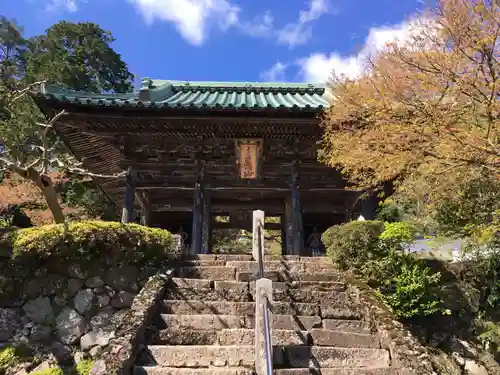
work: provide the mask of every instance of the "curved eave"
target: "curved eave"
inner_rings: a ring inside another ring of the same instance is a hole
[[[76,111],[82,111],[90,109],[100,110],[104,109],[117,110],[143,110],[164,113],[174,112],[179,113],[183,112],[187,114],[195,112],[230,113],[241,113],[280,114],[292,114],[299,113],[313,115],[318,114],[328,107],[324,105],[315,106],[309,105],[302,106],[296,105],[289,106],[283,105],[276,106],[268,105],[264,107],[259,105],[250,106],[242,105],[236,106],[231,104],[226,106],[218,104],[212,106],[203,104],[201,105],[192,104],[188,105],[180,104],[172,104],[165,102],[160,102],[133,100],[97,99],[83,98],[74,98],[50,94],[43,94],[37,93],[33,95],[35,101],[42,106],[47,108],[71,108]]]

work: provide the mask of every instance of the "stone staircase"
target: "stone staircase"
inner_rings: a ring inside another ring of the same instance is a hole
[[[257,276],[258,263],[251,260],[251,255],[201,255],[179,264],[164,298],[161,313],[146,334],[147,345],[136,361],[133,375],[254,375],[255,356],[254,349],[255,280]],[[312,258],[293,256],[274,258],[266,256],[264,266],[266,278],[273,280],[272,338],[274,371],[276,375],[305,375],[312,374],[335,375],[392,375],[401,374],[399,370],[390,366],[390,358],[388,350],[381,348],[378,336],[368,321],[363,321],[361,311],[342,283],[330,260],[324,257]]]

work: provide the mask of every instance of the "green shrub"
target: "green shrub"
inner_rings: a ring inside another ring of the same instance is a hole
[[[391,222],[397,222],[401,221],[402,217],[402,213],[400,208],[392,199],[387,199],[386,201],[380,204],[377,210],[377,214],[376,218],[381,221],[393,223]]]
[[[400,271],[390,278],[383,281],[379,289],[382,294],[384,299],[392,309],[394,313],[397,317],[405,318],[422,317],[435,314],[447,314],[450,312],[443,308],[443,301],[440,295],[440,289],[439,285],[441,277],[441,273],[434,273],[427,267],[423,266],[416,261],[411,264],[403,262]]]
[[[7,239],[3,239],[3,245],[8,245],[12,253],[11,257],[15,261],[23,261],[27,259],[55,257],[74,260],[89,260],[101,257],[111,257],[119,262],[136,263],[155,263],[167,260],[175,259],[180,255],[174,243],[173,236],[166,230],[151,228],[135,224],[123,224],[115,222],[89,221],[69,223],[65,236],[63,224],[56,224],[19,230],[9,233]]]
[[[65,371],[59,367],[55,367],[57,368],[50,368],[30,373],[30,375],[67,375],[68,373],[67,371],[65,374]]]
[[[77,364],[76,369],[70,368],[64,368],[56,367],[43,370],[37,371],[33,373],[30,373],[30,375],[89,375],[90,371],[91,371],[94,364],[93,360],[82,360]]]
[[[0,350],[0,375],[1,375],[5,374],[8,369],[13,367],[17,365],[20,361],[20,359],[18,353],[17,353],[15,348],[11,347],[7,347],[5,348]]]
[[[386,255],[380,258],[374,259],[367,262],[361,267],[361,274],[363,275],[370,286],[377,288],[387,280],[391,280],[396,275],[401,272],[403,265],[412,265],[415,261],[415,257],[411,254],[397,253],[393,251],[389,251]]]
[[[496,351],[500,352],[500,324],[490,321],[482,321],[480,320],[478,325],[480,330],[479,339],[485,343],[487,343],[493,347]]]
[[[91,360],[83,360],[79,362],[78,363],[76,369],[78,375],[89,375],[90,371],[91,371],[94,364],[95,363]]]
[[[392,223],[385,223],[385,230],[381,233],[379,237],[381,241],[381,246],[385,246],[394,251],[400,250],[404,250],[414,241],[415,235],[415,229],[409,224],[405,222],[396,222]]]
[[[327,250],[327,254],[343,269],[360,269],[362,265],[372,259],[378,258],[382,256],[380,253],[381,249],[378,245],[380,235],[384,230],[384,223],[377,221],[353,221],[342,225],[334,226],[323,233],[322,240]]]
[[[441,274],[435,273],[412,254],[403,251],[407,245],[413,242],[414,234],[413,228],[405,222],[385,223],[377,221],[354,221],[343,225],[330,228],[323,234],[323,242],[328,246],[327,253],[340,268],[354,270],[365,279],[371,287],[377,289],[397,317],[404,318],[422,317],[434,314],[448,314],[448,310],[444,309],[440,286]]]

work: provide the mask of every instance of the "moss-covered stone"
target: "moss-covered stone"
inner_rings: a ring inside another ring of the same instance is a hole
[[[91,360],[83,360],[79,362],[78,363],[76,369],[77,374],[80,375],[89,375],[90,372],[94,364],[95,363]]]
[[[15,348],[11,347],[7,347],[5,348],[0,350],[0,375],[1,375],[5,374],[8,369],[13,367],[17,365],[20,361],[20,358]]]
[[[54,368],[50,368],[33,372],[34,373],[30,373],[30,375],[65,375],[65,374],[64,370],[58,367]]]

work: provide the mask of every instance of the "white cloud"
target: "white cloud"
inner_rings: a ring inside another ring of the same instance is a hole
[[[329,12],[329,5],[326,0],[311,0],[309,5],[309,9],[305,11],[301,11],[299,15],[299,23],[307,23],[313,21],[317,19],[325,13]]]
[[[291,48],[298,45],[304,44],[312,38],[312,28],[310,25],[311,22],[316,20],[326,13],[330,10],[327,0],[310,0],[308,9],[300,12],[297,21],[286,25],[281,29],[277,31],[277,39],[278,43],[287,45]]]
[[[380,51],[389,43],[395,41],[400,44],[407,43],[413,35],[422,31],[422,29],[430,27],[430,21],[425,19],[414,19],[410,21],[404,21],[399,24],[391,26],[373,27],[369,32],[362,49],[357,53],[347,56],[342,56],[335,52],[327,53],[314,53],[304,58],[297,60],[300,70],[300,75],[303,80],[309,82],[326,82],[334,71],[337,74],[345,74],[346,76],[354,78],[363,73],[365,67],[364,65],[368,57]]]
[[[52,0],[47,4],[46,9],[48,11],[54,11],[60,9],[62,9],[71,13],[77,12],[78,8],[76,0]]]
[[[278,61],[278,62],[273,65],[269,70],[261,74],[261,78],[265,81],[274,82],[281,82],[286,80],[285,77],[285,72],[288,67],[288,65]]]
[[[281,28],[275,26],[275,19],[271,12],[267,11],[250,20],[244,20],[241,16],[241,8],[228,0],[128,0],[135,5],[146,21],[150,24],[157,20],[173,23],[181,35],[193,45],[201,45],[206,39],[211,27],[216,26],[223,30],[234,27],[244,34],[252,37],[275,38],[279,44],[283,44],[293,47],[297,45],[306,43],[312,36],[312,29],[310,23],[316,20],[324,14],[330,11],[327,0],[308,0],[308,8],[300,12],[297,21],[287,24]]]
[[[240,29],[246,34],[250,36],[257,37],[267,37],[271,35],[274,31],[274,17],[270,11],[267,11],[261,15],[256,17],[251,21],[246,21],[239,24]]]
[[[204,42],[208,29],[213,26],[216,26],[223,30],[226,30],[239,22],[239,16],[240,8],[227,0],[128,0],[136,5],[138,9],[145,19],[147,23],[152,23],[156,20],[165,21],[173,23],[181,35],[192,44],[196,45],[200,45]]]

